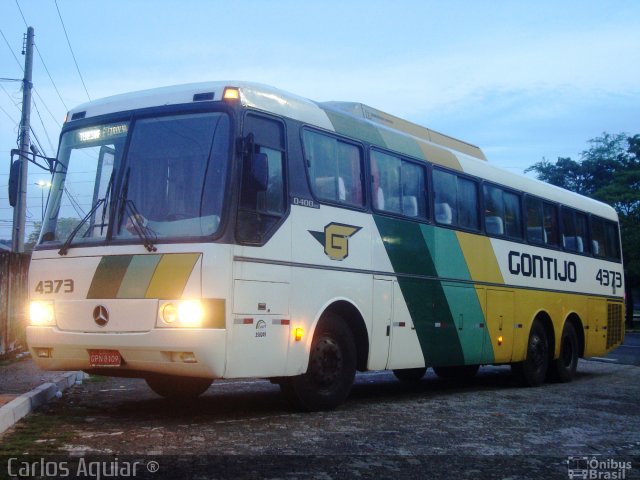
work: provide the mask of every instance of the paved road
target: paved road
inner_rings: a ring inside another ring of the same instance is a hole
[[[485,367],[473,382],[463,385],[438,380],[431,372],[418,384],[401,384],[388,372],[376,372],[359,375],[351,396],[345,405],[334,412],[308,413],[292,412],[275,385],[263,380],[218,381],[196,402],[174,405],[154,395],[141,380],[98,378],[77,387],[0,437],[0,454],[20,454],[113,455],[136,455],[157,460],[166,477],[183,474],[170,471],[180,466],[210,477],[214,471],[218,478],[399,478],[557,478],[567,478],[567,461],[569,456],[634,462],[623,478],[640,478],[640,368],[601,362],[580,361],[578,377],[570,384],[548,384],[536,389],[517,388],[507,368]]]
[[[624,341],[622,345],[605,357],[607,359],[620,363],[630,365],[640,366],[640,333],[626,333]]]

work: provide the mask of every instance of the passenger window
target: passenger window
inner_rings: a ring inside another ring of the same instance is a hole
[[[458,198],[458,225],[464,228],[479,230],[478,201],[478,187],[476,182],[463,178],[459,177],[457,178]]]
[[[359,147],[330,136],[307,130],[303,130],[304,153],[313,192],[319,199],[356,206],[362,206],[363,200],[361,165],[362,153]]]
[[[569,208],[563,208],[561,217],[562,217],[563,246],[566,250],[578,253],[583,253],[588,251],[587,238],[587,222],[586,215]]]
[[[559,243],[559,236],[558,215],[556,206],[547,202],[543,202],[544,223],[543,224],[545,241],[547,245],[557,246]]]
[[[505,208],[505,215],[504,219],[505,221],[506,235],[511,238],[515,238],[522,239],[522,222],[521,213],[520,196],[512,192],[508,192],[504,191],[503,197]]]
[[[424,179],[424,170],[422,166],[416,165],[392,155],[373,150],[371,154],[372,186],[373,206],[378,210],[390,212],[412,217],[426,217],[426,205],[424,191],[425,186]]]
[[[520,196],[516,194],[495,186],[488,185],[484,185],[485,213],[485,227],[487,234],[522,239],[522,224],[520,202]]]
[[[436,222],[440,224],[457,226],[468,229],[479,230],[478,203],[478,187],[476,182],[445,171],[434,169],[433,173],[434,203],[434,213]]]
[[[543,211],[542,200],[532,197],[527,197],[526,201],[527,223],[527,240],[531,243],[544,245],[546,242],[546,233],[543,227]]]
[[[594,256],[602,258],[607,258],[607,243],[605,229],[605,223],[603,219],[592,217],[591,222],[591,244],[592,242],[591,250]]]
[[[619,232],[617,224],[606,222],[605,224],[606,246],[606,252],[608,257],[618,260],[621,258],[620,245]]]
[[[502,195],[502,190],[496,187],[485,185],[483,189],[484,190],[485,212],[485,227],[487,234],[501,236],[505,235],[503,216],[504,218],[504,207]]]
[[[402,164],[402,210],[404,215],[412,217],[426,217],[426,196],[424,192],[425,186],[424,168],[418,165],[403,161]]]

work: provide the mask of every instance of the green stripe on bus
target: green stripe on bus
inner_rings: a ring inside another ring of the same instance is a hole
[[[128,269],[123,279],[117,294],[117,298],[144,298],[148,287],[158,264],[162,256],[158,254],[150,255],[135,255],[132,260]]]
[[[398,282],[416,330],[427,366],[459,365],[464,363],[464,355],[443,287],[440,281],[414,278],[399,277]],[[414,222],[373,215],[395,273],[411,274],[436,277],[437,271],[420,226]]]
[[[102,257],[92,280],[87,296],[88,299],[116,298],[119,288],[128,268],[132,258],[132,255],[116,255],[114,256],[106,256]]]
[[[492,363],[494,358],[485,318],[475,289],[472,285],[447,282],[443,287],[452,319],[456,329],[463,352],[465,364],[473,364]],[[426,225],[421,225],[422,234],[433,259],[438,277],[470,281],[472,278],[455,231]]]
[[[396,132],[392,130],[388,130],[381,128],[379,130],[386,146],[389,149],[416,158],[425,159],[425,156],[418,142],[414,138],[404,135],[400,135]]]
[[[374,126],[362,121],[356,120],[345,114],[338,113],[330,110],[325,110],[325,112],[329,118],[336,132],[340,134],[368,142],[377,145],[385,146],[386,145],[378,129]]]

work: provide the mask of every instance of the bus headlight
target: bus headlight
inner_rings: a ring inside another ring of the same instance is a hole
[[[55,326],[55,318],[53,301],[32,301],[30,304],[30,324],[36,326]]]
[[[196,300],[183,300],[181,301],[169,302],[162,304],[160,311],[160,317],[161,323],[157,326],[196,328],[201,327],[204,314],[202,304]]]
[[[202,325],[203,311],[201,304],[197,301],[191,301],[182,301],[178,306],[178,316],[180,324],[185,327],[199,327]]]

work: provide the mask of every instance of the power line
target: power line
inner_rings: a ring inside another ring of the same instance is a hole
[[[38,98],[39,98],[45,108],[56,125],[60,128],[62,127],[62,126],[55,116],[48,107],[44,100],[40,95],[38,91],[37,91],[34,86],[33,90]]]
[[[37,53],[48,76],[61,102],[67,111],[69,110],[60,93],[57,86],[54,81],[44,60],[40,52],[37,44],[35,44],[35,48]],[[24,22],[26,27],[28,27],[28,24],[20,6],[17,0],[15,0],[16,5]]]
[[[16,62],[20,68],[22,72],[24,72],[24,68],[21,63],[16,56],[13,50],[13,49],[8,41],[5,36],[1,29],[0,28],[0,33],[2,36],[6,44],[14,58]]]
[[[33,104],[40,122],[52,151],[55,150],[46,128],[45,127],[41,116],[36,102],[34,101],[33,100]],[[36,136],[36,139],[41,150],[44,155],[47,156],[44,149],[37,138]],[[35,137],[35,131],[34,133],[33,131],[34,135]]]
[[[18,122],[14,119],[11,116],[2,106],[0,106],[0,110],[17,126],[18,124]]]
[[[66,37],[67,41],[69,47],[75,64],[82,83],[88,98],[91,102],[91,98],[90,96],[83,78],[78,65],[75,55],[73,51],[69,37],[59,8],[56,0],[54,0],[55,5]]]

